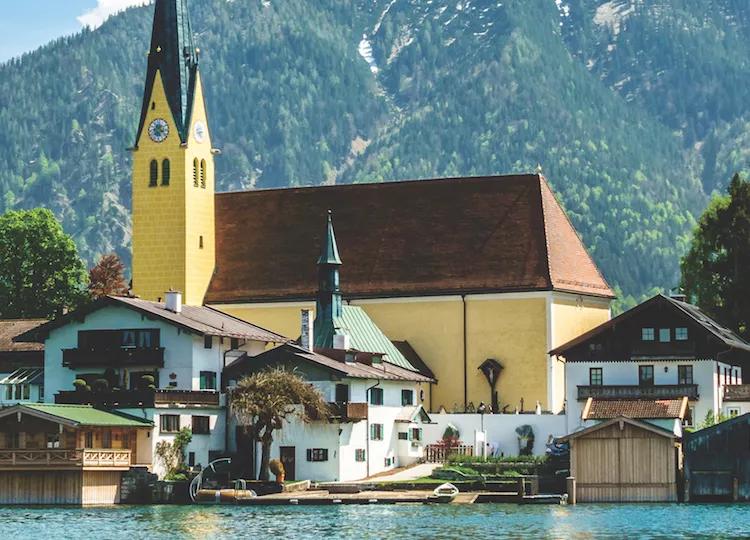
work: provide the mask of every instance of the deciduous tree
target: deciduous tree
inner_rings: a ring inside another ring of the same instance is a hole
[[[0,318],[23,318],[52,317],[68,309],[77,307],[85,298],[86,273],[84,264],[78,256],[76,246],[71,237],[66,234],[51,212],[45,209],[34,209],[25,211],[10,211],[0,217]]]
[[[274,431],[282,428],[285,422],[297,420],[307,423],[317,419],[325,419],[329,411],[329,407],[318,390],[297,374],[283,369],[270,369],[245,377],[230,394],[231,410],[241,424],[249,426],[254,439],[261,441],[262,451],[259,479],[268,481],[270,453]]]
[[[88,286],[89,294],[95,299],[110,295],[119,296],[125,296],[128,292],[128,286],[125,280],[124,273],[125,268],[119,258],[116,254],[109,254],[103,256],[100,260],[89,272],[89,282]]]
[[[727,195],[714,198],[702,216],[695,231],[691,248],[682,261],[682,286],[689,298],[704,310],[745,337],[750,337],[748,325],[750,321],[750,183],[736,174],[730,183]]]

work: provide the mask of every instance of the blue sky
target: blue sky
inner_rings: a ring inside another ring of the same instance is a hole
[[[60,36],[71,34],[81,29],[83,25],[97,26],[111,14],[131,5],[146,3],[146,0],[0,0],[3,5],[0,20],[0,62],[34,49]]]

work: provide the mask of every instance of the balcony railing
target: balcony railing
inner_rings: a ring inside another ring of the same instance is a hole
[[[165,389],[147,390],[117,390],[95,391],[62,391],[55,395],[55,403],[60,404],[89,405],[104,408],[152,408],[156,405],[182,405],[205,406],[220,406],[220,393],[213,391],[194,391]]]
[[[346,422],[355,422],[368,419],[368,403],[334,402],[329,404],[332,418],[338,420]]]
[[[63,366],[73,368],[108,367],[130,367],[135,366],[164,367],[164,348],[118,348],[116,349],[97,350],[77,349],[63,349]]]
[[[672,399],[676,398],[687,397],[691,400],[696,400],[699,398],[698,385],[694,384],[682,384],[680,385],[656,385],[650,386],[628,385],[586,386],[578,386],[578,401],[590,398],[617,400],[615,399]]]
[[[0,450],[0,469],[27,470],[64,470],[80,468],[94,468],[127,469],[131,466],[131,451],[116,449],[81,449],[59,450]]]

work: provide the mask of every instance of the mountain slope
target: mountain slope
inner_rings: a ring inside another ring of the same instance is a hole
[[[750,7],[732,0],[533,0],[315,0],[192,1],[191,5],[215,144],[224,151],[216,166],[219,190],[530,171],[540,164],[608,279],[627,294],[640,295],[654,287],[670,287],[677,283],[677,261],[709,193],[724,186],[733,170],[747,168],[746,117],[742,105],[748,101],[747,32]],[[41,205],[53,208],[88,259],[113,249],[129,260],[130,156],[125,150],[132,142],[142,88],[150,26],[150,9],[137,7],[112,18],[99,29],[61,40],[0,68],[0,209]]]

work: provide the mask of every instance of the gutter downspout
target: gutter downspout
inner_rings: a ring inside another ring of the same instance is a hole
[[[462,295],[461,294],[463,315],[463,382],[464,404],[464,412],[466,412],[468,405],[468,366],[467,351],[468,347],[467,342],[467,317],[466,294]]]
[[[367,402],[368,412],[366,423],[366,474],[369,479],[370,473],[370,424],[370,417],[369,413],[370,401],[370,394],[372,389],[379,387],[381,383],[381,379],[378,379],[376,384],[372,386],[367,388],[366,393],[366,398]]]

